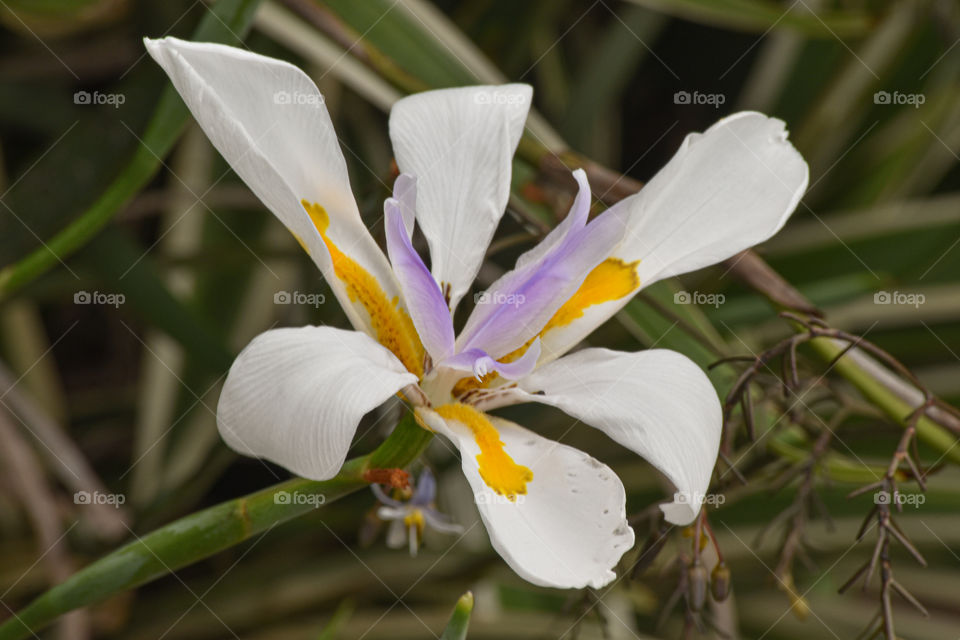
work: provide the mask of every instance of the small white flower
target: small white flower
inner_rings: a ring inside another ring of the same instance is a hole
[[[531,101],[531,87],[518,84],[447,89],[413,95],[394,104],[390,117],[390,135],[401,174],[385,207],[389,262],[361,221],[334,129],[319,91],[306,75],[290,64],[231,47],[166,39],[145,41],[214,145],[252,190],[298,239],[326,278],[356,330],[315,327],[271,330],[254,339],[232,365],[218,405],[218,425],[225,442],[241,453],[270,459],[305,477],[323,481],[339,472],[361,417],[401,391],[422,424],[449,439],[460,449],[462,465],[493,546],[517,573],[534,584],[569,588],[605,585],[615,578],[613,568],[635,539],[626,519],[624,486],[609,468],[584,453],[485,412],[503,405],[530,401],[553,405],[647,459],[673,482],[679,495],[706,494],[719,445],[722,407],[706,375],[686,357],[663,349],[629,353],[593,348],[563,355],[625,305],[639,289],[658,280],[714,264],[774,235],[791,214],[808,184],[807,165],[788,141],[783,122],[749,111],[724,118],[702,134],[689,134],[671,161],[644,188],[586,224],[591,196],[584,171],[573,172],[581,190],[565,220],[490,288],[457,337],[450,317],[475,277],[509,198],[512,160]],[[701,505],[676,501],[661,506],[669,523],[687,524],[696,517]],[[431,267],[428,271],[409,240],[417,223],[429,243]],[[299,98],[279,106],[274,97],[279,92]]]
[[[463,532],[463,528],[438,511],[435,506],[436,490],[436,481],[429,469],[423,469],[411,497],[405,501],[396,500],[390,497],[375,483],[370,487],[382,505],[377,509],[377,517],[390,523],[386,539],[387,545],[392,548],[401,548],[408,545],[411,556],[416,556],[423,537],[424,530],[428,527],[442,533],[458,534]]]

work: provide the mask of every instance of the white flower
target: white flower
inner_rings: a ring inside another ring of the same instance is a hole
[[[436,481],[429,469],[424,469],[421,473],[415,487],[408,500],[402,501],[396,500],[389,496],[375,483],[370,486],[381,505],[377,510],[377,516],[382,520],[390,523],[386,540],[388,547],[395,548],[408,547],[411,556],[416,556],[423,537],[424,530],[428,527],[442,533],[455,534],[463,533],[463,527],[451,521],[449,517],[437,510],[434,504],[436,496]]]
[[[757,113],[738,113],[686,138],[676,155],[643,189],[586,224],[591,195],[584,172],[575,172],[581,190],[567,218],[488,290],[455,340],[451,314],[469,289],[508,201],[512,160],[532,97],[527,85],[463,87],[422,93],[398,101],[390,114],[390,134],[401,175],[385,207],[389,262],[361,221],[334,129],[318,90],[306,75],[290,64],[231,47],[166,39],[145,41],[217,149],[268,208],[292,231],[322,272],[357,330],[311,327],[271,330],[257,337],[237,358],[226,380],[217,411],[223,440],[242,454],[267,458],[306,478],[324,480],[339,472],[361,417],[401,390],[422,424],[449,439],[460,449],[462,465],[494,547],[518,574],[535,584],[567,588],[605,585],[615,577],[613,567],[635,539],[626,519],[624,486],[608,467],[576,449],[551,441],[485,411],[508,404],[530,401],[553,405],[647,459],[675,485],[678,495],[703,495],[707,491],[719,444],[722,411],[716,394],[704,373],[683,355],[663,350],[626,353],[594,348],[563,355],[624,305],[643,285],[719,262],[771,236],[784,224],[807,186],[807,166],[788,141],[783,122]],[[682,500],[661,506],[669,523],[686,524],[695,518],[701,505]],[[416,221],[428,241],[432,268],[428,270],[409,241]]]

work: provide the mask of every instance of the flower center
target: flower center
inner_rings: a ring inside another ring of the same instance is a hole
[[[398,296],[390,300],[376,279],[357,262],[345,254],[329,239],[327,232],[330,222],[328,214],[321,205],[302,200],[303,205],[321,236],[330,254],[335,274],[344,284],[350,300],[363,306],[369,316],[371,327],[378,341],[396,355],[407,370],[421,378],[423,373],[424,350],[410,316],[400,305]]]
[[[413,508],[404,517],[403,521],[408,530],[412,527],[415,527],[418,537],[422,537],[425,526],[425,520],[422,511],[419,509]]]
[[[481,478],[496,494],[504,496],[511,501],[515,501],[517,495],[527,494],[526,484],[533,480],[533,472],[527,467],[516,463],[504,449],[505,444],[500,438],[499,433],[486,415],[471,406],[460,403],[453,403],[440,406],[434,409],[442,418],[458,421],[470,429],[480,450],[477,459]]]

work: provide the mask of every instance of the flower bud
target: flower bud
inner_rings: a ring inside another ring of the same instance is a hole
[[[728,598],[730,590],[730,585],[731,573],[729,568],[723,563],[718,563],[712,571],[710,580],[712,597],[718,602],[723,602]]]
[[[702,611],[705,602],[708,578],[707,570],[699,562],[688,568],[687,572],[688,590],[687,598],[690,609],[694,611]]]

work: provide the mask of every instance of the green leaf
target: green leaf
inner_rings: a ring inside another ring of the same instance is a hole
[[[207,326],[203,318],[176,298],[156,272],[149,257],[144,257],[141,249],[120,228],[108,227],[96,238],[82,255],[85,261],[93,267],[104,286],[115,292],[123,293],[127,301],[139,314],[180,343],[187,352],[210,373],[219,375],[228,369],[233,361],[234,355],[225,344],[223,337]]]
[[[472,593],[468,591],[458,600],[447,626],[441,635],[440,640],[463,640],[467,637],[467,633],[474,602],[474,598]]]
[[[873,26],[873,16],[863,11],[852,10],[814,12],[796,4],[779,4],[763,0],[630,0],[648,8],[707,25],[760,33],[776,28],[790,29],[811,37],[827,38],[862,36]]]
[[[281,523],[312,511],[317,503],[278,498],[283,492],[322,496],[325,505],[365,486],[364,471],[371,468],[403,468],[417,458],[432,438],[432,434],[419,427],[409,413],[387,440],[371,454],[348,461],[334,478],[324,481],[294,479],[240,498],[234,499],[189,515],[141,537],[95,562],[43,594],[0,626],[0,640],[19,640],[35,634],[59,616],[74,609],[101,601],[115,594],[138,586],[240,543]]]
[[[0,270],[0,300],[15,291],[63,260],[89,241],[153,176],[161,164],[161,160],[172,148],[189,116],[188,110],[172,86],[168,85],[161,96],[158,106],[135,152],[117,177],[96,201],[65,228],[23,259]],[[193,35],[193,40],[236,44],[249,27],[259,0],[220,0],[204,17]]]

